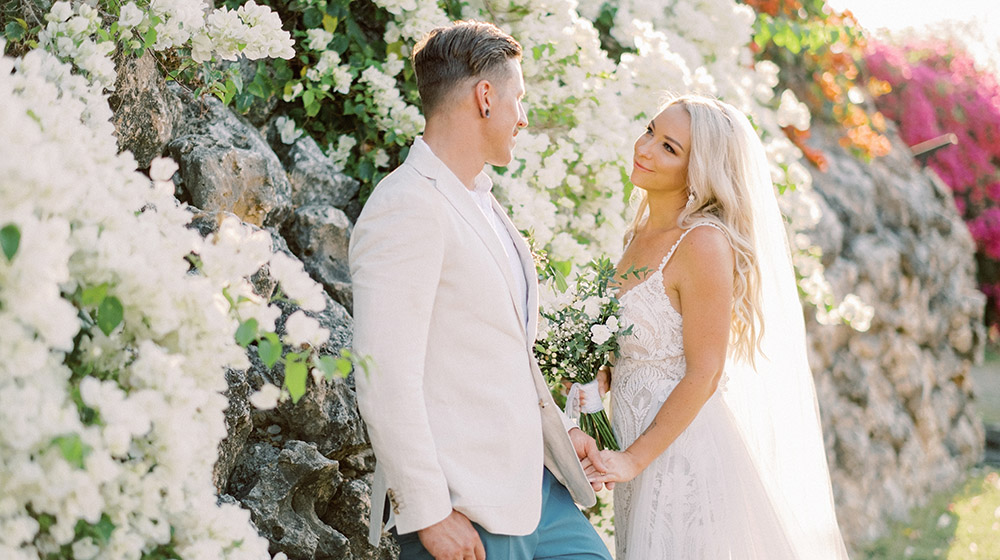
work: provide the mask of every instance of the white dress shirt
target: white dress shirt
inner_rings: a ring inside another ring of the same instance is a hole
[[[493,185],[492,180],[484,173],[480,173],[475,179],[475,189],[469,191],[474,201],[487,219],[496,233],[507,256],[510,269],[516,285],[516,297],[522,308],[523,316],[527,318],[527,285],[525,276],[526,272],[523,268],[518,254],[510,234],[497,214],[493,206],[493,198],[491,193]]]

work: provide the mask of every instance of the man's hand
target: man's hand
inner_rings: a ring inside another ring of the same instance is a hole
[[[643,467],[638,460],[627,451],[623,452],[618,452],[610,450],[602,450],[600,454],[606,468],[606,472],[600,473],[592,466],[585,469],[591,484],[602,482],[606,485],[612,485],[616,482],[627,482],[633,479],[642,472]]]
[[[485,560],[485,549],[477,532],[467,517],[454,509],[447,518],[435,524],[418,531],[418,536],[425,549],[437,560]]]
[[[606,470],[595,440],[578,428],[572,428],[568,433],[578,457],[582,464],[585,470],[588,474],[592,473],[596,476],[604,475]],[[606,484],[591,480],[591,485],[595,491],[599,491],[603,486],[607,486],[609,490],[613,489],[614,483]]]

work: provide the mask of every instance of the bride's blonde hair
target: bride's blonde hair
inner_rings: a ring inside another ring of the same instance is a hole
[[[735,357],[753,363],[763,335],[761,316],[761,277],[755,250],[754,228],[749,189],[750,181],[749,149],[743,135],[736,133],[733,118],[747,118],[735,109],[712,98],[698,95],[685,95],[669,100],[659,111],[673,105],[683,106],[691,120],[689,159],[687,177],[689,191],[694,197],[678,217],[678,226],[687,229],[696,223],[711,222],[726,234],[735,252],[733,303],[729,352]],[[637,202],[636,214],[626,232],[625,239],[631,238],[647,213],[648,203],[645,190],[636,187],[632,198]]]

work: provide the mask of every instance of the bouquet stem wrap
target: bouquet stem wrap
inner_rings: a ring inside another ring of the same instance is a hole
[[[611,429],[609,420],[603,408],[597,379],[584,383],[573,383],[567,396],[566,413],[571,419],[578,420],[579,428],[595,439],[600,449],[620,450],[619,446]],[[585,395],[586,405],[580,405],[580,393]]]

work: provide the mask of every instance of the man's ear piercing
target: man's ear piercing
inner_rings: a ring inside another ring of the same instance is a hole
[[[484,114],[485,118],[490,118],[490,112],[488,108],[486,109]]]

